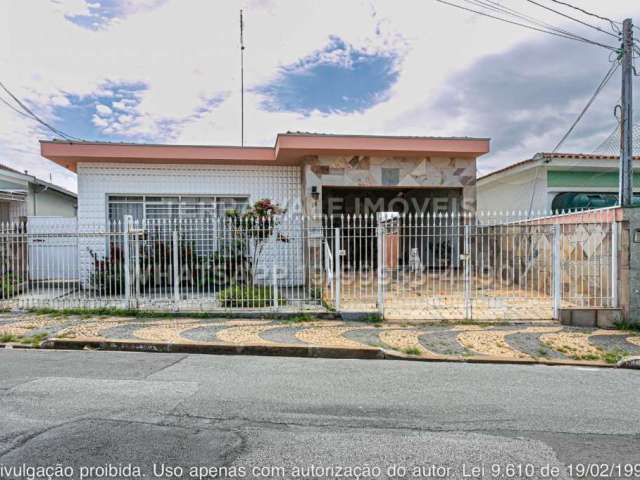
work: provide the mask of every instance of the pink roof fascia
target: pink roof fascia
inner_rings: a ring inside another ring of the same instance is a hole
[[[197,146],[83,142],[41,141],[41,155],[73,171],[77,171],[77,164],[81,162],[129,163],[224,164],[267,165],[299,165],[305,156],[314,154],[353,155],[391,155],[400,156],[435,155],[469,157],[477,157],[489,151],[489,139],[478,139],[410,137],[391,137],[323,135],[279,134],[274,147]]]
[[[382,154],[403,155],[451,155],[476,157],[489,152],[489,139],[409,137],[361,136],[355,135],[319,135],[279,134],[276,143],[276,157],[278,158],[286,151],[291,151],[298,155],[305,155],[317,153],[336,154],[351,154],[355,152],[368,155]]]

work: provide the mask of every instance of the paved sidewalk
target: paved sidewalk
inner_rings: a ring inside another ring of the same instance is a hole
[[[402,357],[430,360],[533,362],[550,363],[576,363],[598,365],[613,365],[622,357],[640,354],[640,332],[632,332],[565,327],[553,322],[545,321],[504,325],[454,324],[414,326],[410,325],[319,320],[311,321],[305,318],[282,320],[245,319],[143,318],[80,316],[66,316],[4,313],[0,317],[0,342],[14,346],[42,346],[52,348],[108,348],[165,351],[198,351],[212,353],[244,353],[298,355],[316,348],[312,356],[342,356],[367,358]]]

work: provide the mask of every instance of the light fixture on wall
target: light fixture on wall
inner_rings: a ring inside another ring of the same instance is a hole
[[[317,186],[312,186],[311,189],[311,196],[316,200],[319,198],[320,194],[320,193]]]

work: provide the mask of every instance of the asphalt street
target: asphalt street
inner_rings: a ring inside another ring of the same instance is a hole
[[[28,473],[63,473],[75,478],[570,478],[640,478],[640,371],[546,366],[486,365],[370,360],[342,360],[137,353],[0,350],[0,478],[28,478]]]

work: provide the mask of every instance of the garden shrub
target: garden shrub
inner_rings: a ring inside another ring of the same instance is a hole
[[[1,276],[0,277],[0,299],[7,299],[11,297],[16,293],[19,288],[18,279],[12,272],[8,272]]]
[[[221,291],[218,296],[221,306],[227,308],[241,307],[250,308],[261,308],[273,306],[273,289],[269,286],[251,286],[233,285]],[[278,293],[277,305],[284,305],[285,301]]]

